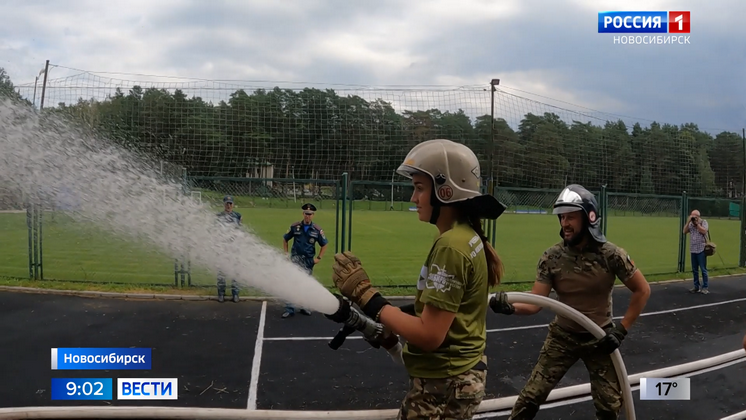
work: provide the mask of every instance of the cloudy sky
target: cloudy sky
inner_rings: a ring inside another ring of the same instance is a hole
[[[740,130],[746,126],[746,28],[741,21],[746,12],[744,0],[521,0],[387,0],[365,1],[331,0],[241,0],[232,1],[164,0],[101,1],[97,0],[5,0],[0,17],[0,62],[16,85],[32,83],[47,59],[58,66],[49,71],[52,79],[78,73],[72,69],[125,74],[103,74],[118,79],[139,80],[144,78],[130,74],[245,81],[275,81],[282,86],[299,87],[303,82],[373,86],[410,85],[486,86],[493,77],[501,79],[501,91],[566,107],[577,105],[647,123],[652,120],[677,124],[693,121],[706,131]],[[612,34],[597,34],[597,12],[613,10],[691,10],[691,32],[689,45],[614,45]],[[515,107],[534,106],[516,99]]]

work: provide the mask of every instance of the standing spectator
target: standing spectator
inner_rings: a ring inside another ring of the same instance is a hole
[[[699,211],[695,209],[691,213],[683,229],[683,234],[690,234],[690,250],[693,275],[694,288],[690,289],[690,293],[697,293],[708,294],[708,282],[707,257],[705,254],[705,245],[707,241],[708,223],[705,219],[702,219]],[[700,289],[699,276],[700,269],[702,273],[702,285]]]
[[[233,196],[227,195],[223,197],[224,207],[224,211],[217,214],[219,221],[226,224],[231,225],[235,224],[236,228],[242,225],[242,215],[239,213],[233,210],[234,205]],[[226,281],[225,274],[219,270],[217,277],[218,301],[222,303],[225,297]],[[232,298],[233,302],[239,302],[239,290],[238,285],[235,279],[231,279]]]
[[[288,230],[283,236],[283,247],[286,254],[290,245],[287,243],[292,239],[293,243],[290,255],[293,262],[301,267],[311,276],[314,266],[320,262],[327,247],[328,241],[324,234],[323,229],[312,221],[317,208],[313,204],[307,203],[302,206],[303,214],[303,220],[292,224]],[[288,302],[282,315],[283,319],[294,315],[295,311],[295,307]],[[300,312],[305,315],[312,314],[307,309],[301,308]],[[316,252],[315,246],[318,242],[320,249],[318,257],[315,256]]]

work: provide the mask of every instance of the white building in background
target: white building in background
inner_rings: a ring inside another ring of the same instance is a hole
[[[250,168],[247,170],[246,175],[247,178],[270,179],[274,178],[274,165],[269,162],[253,163]],[[269,188],[272,188],[273,182],[269,180],[264,181],[264,185]]]

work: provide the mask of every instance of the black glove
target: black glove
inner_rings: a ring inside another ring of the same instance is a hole
[[[600,352],[604,354],[610,354],[620,347],[623,340],[627,334],[626,328],[620,323],[620,324],[605,329],[606,334],[603,338],[599,339],[595,347]]]
[[[399,339],[397,335],[387,328],[384,327],[383,333],[381,337],[375,340],[370,340],[364,337],[364,341],[365,341],[378,350],[381,346],[388,350],[392,348],[399,343]]]
[[[515,307],[508,301],[506,292],[498,292],[489,300],[489,305],[493,312],[503,314],[510,315],[515,312]]]

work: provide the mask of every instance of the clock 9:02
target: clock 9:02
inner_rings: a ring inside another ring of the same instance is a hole
[[[75,395],[79,390],[82,394],[87,396],[92,395],[103,396],[104,385],[101,381],[97,381],[93,383],[86,381],[79,385],[74,382],[68,382],[66,385],[67,391],[68,389],[67,395]],[[96,390],[94,393],[94,386]]]
[[[52,400],[111,400],[113,395],[113,382],[111,378],[52,378]]]

